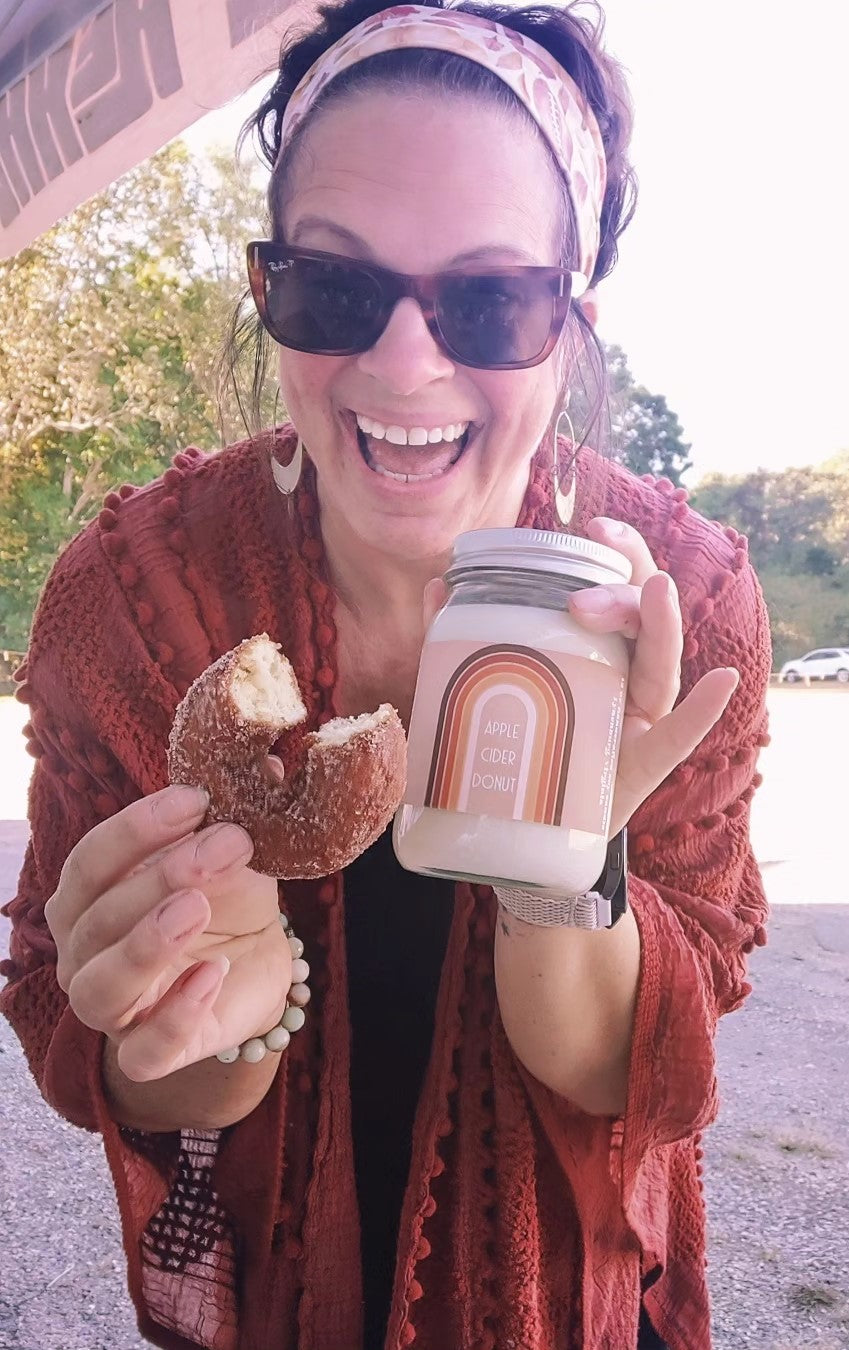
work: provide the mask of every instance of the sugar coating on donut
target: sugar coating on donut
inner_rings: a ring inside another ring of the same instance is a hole
[[[262,633],[222,656],[195,680],[177,709],[169,742],[170,781],[204,786],[210,797],[206,822],[229,820],[244,826],[255,844],[251,868],[282,879],[321,877],[344,868],[379,837],[402,800],[406,779],[406,737],[396,710],[386,703],[372,713],[333,719],[292,744],[296,753],[292,770],[285,774],[281,761],[268,754],[274,742],[306,720],[307,713],[293,668],[277,645]]]

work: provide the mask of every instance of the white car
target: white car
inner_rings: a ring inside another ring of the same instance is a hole
[[[778,678],[783,682],[793,683],[804,679],[819,680],[834,678],[841,683],[849,683],[849,648],[830,648],[811,651],[801,658],[787,662],[782,667]]]

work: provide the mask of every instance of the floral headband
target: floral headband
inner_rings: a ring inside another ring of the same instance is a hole
[[[453,10],[439,10],[423,5],[398,5],[367,18],[327,50],[306,73],[288,101],[281,129],[281,151],[290,143],[299,126],[331,80],[350,67],[374,55],[397,49],[437,49],[459,55],[491,70],[514,92],[544,134],[565,176],[577,223],[580,259],[579,269],[589,286],[599,251],[601,210],[606,183],[606,158],[598,124],[582,93],[567,72],[537,42],[494,21]]]

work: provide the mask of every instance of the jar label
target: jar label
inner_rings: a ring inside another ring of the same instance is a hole
[[[441,810],[542,823],[606,835],[610,821],[613,781],[621,731],[627,677],[607,664],[566,652],[545,652],[514,644],[488,645],[450,640],[426,644],[418,677],[409,739],[407,803]]]

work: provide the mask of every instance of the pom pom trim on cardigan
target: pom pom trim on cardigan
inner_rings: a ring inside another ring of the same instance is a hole
[[[342,878],[285,886],[285,904],[310,950],[314,993],[311,1016],[262,1104],[245,1120],[227,1130],[155,1136],[118,1128],[109,1117],[100,1080],[101,1037],[78,1024],[55,980],[55,951],[42,913],[67,853],[83,833],[133,799],[164,786],[167,733],[176,703],[198,672],[246,635],[266,630],[289,654],[308,699],[311,727],[332,717],[336,667],[333,595],[326,577],[313,469],[309,465],[289,511],[272,484],[267,436],[209,457],[187,450],[156,484],[109,494],[99,518],[68,547],[44,590],[18,695],[30,706],[29,745],[37,760],[31,792],[32,837],[17,895],[7,908],[15,926],[0,1006],[16,1028],[45,1099],[70,1120],[102,1133],[118,1196],[132,1293],[143,1334],[167,1350],[360,1350],[359,1238],[350,1130]],[[758,748],[767,742],[765,696],[771,662],[766,608],[742,537],[690,511],[684,490],[604,464],[587,449],[579,451],[576,534],[598,513],[630,520],[680,587],[685,632],[682,693],[714,665],[737,665],[742,679],[721,722],[632,818],[631,901],[641,934],[641,968],[626,1111],[617,1119],[589,1116],[537,1084],[514,1059],[499,1022],[492,967],[494,904],[489,888],[460,885],[439,993],[432,1055],[416,1120],[387,1346],[516,1347],[634,1350],[641,1294],[657,1331],[673,1350],[709,1350],[700,1136],[718,1110],[712,1041],[718,1016],[739,1007],[749,992],[746,955],[765,938],[766,903],[747,835]],[[553,525],[549,467],[541,454],[534,461],[519,524]]]

